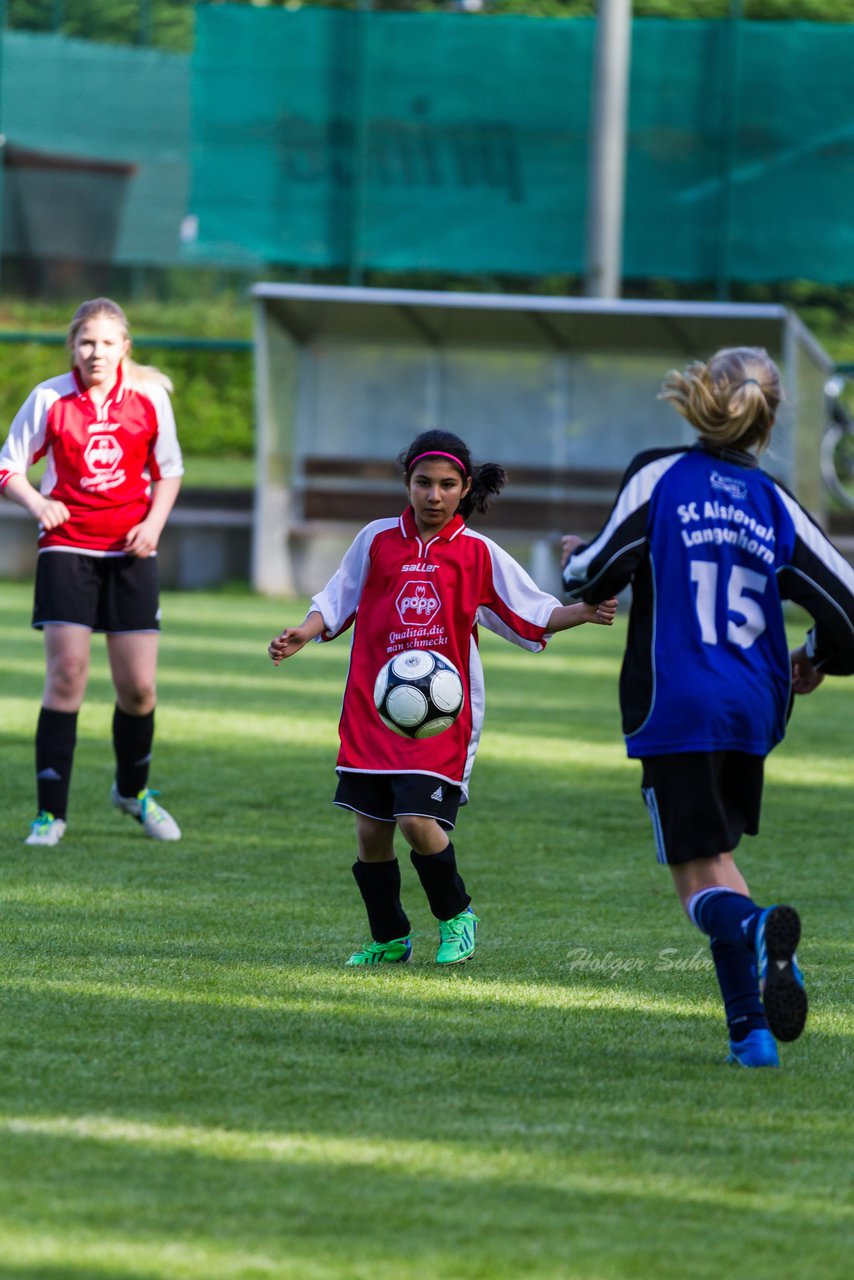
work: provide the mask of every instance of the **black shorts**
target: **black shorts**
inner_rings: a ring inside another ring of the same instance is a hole
[[[156,557],[140,558],[126,555],[101,557],[69,551],[43,551],[38,555],[32,625],[39,629],[50,623],[81,626],[97,632],[116,633],[129,632],[157,632],[160,628],[159,589]]]
[[[421,816],[435,819],[445,830],[453,830],[462,797],[461,788],[434,775],[413,773],[385,774],[339,771],[339,779],[333,803],[379,821],[392,823],[402,816]]]
[[[764,757],[736,751],[717,751],[662,755],[643,759],[642,793],[652,822],[658,862],[676,865],[734,850],[743,835],[758,834],[764,774]]]

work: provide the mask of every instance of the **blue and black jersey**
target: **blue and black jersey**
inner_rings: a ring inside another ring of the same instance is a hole
[[[799,603],[816,622],[807,639],[807,652],[817,668],[829,674],[854,673],[854,571],[787,489],[759,468],[751,454],[699,444],[694,447],[643,452],[629,465],[605,527],[591,543],[575,552],[564,569],[564,584],[570,597],[597,604],[631,583],[633,591],[627,647],[620,682],[621,707],[629,757],[729,749],[765,756],[784,736],[790,699],[791,670],[782,609],[784,599]]]

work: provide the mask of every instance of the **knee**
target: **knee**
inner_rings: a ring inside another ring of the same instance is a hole
[[[48,669],[46,683],[47,702],[73,702],[81,698],[85,688],[88,672],[88,662],[70,655],[63,657],[53,662]]]
[[[391,861],[394,857],[394,848],[393,844],[394,828],[392,824],[378,822],[367,818],[362,815],[357,815],[356,826],[360,860],[369,862],[380,861]]]
[[[434,819],[411,815],[403,815],[398,820],[398,825],[402,835],[416,853],[429,854],[437,851],[437,842],[440,847],[448,841],[443,838],[440,827]]]
[[[117,698],[119,705],[124,712],[130,715],[141,716],[149,714],[156,706],[156,687],[153,682],[149,684],[135,684],[117,689]]]

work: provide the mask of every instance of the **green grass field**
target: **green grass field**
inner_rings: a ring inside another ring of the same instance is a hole
[[[441,971],[432,964],[436,930],[407,859],[400,858],[417,950],[409,967],[368,974],[341,967],[366,930],[353,880],[352,820],[330,806],[345,645],[315,646],[276,671],[265,656],[268,639],[303,609],[244,594],[166,595],[154,785],[186,830],[181,845],[158,845],[109,807],[111,690],[100,642],[81,722],[68,835],[57,849],[31,850],[21,843],[33,814],[32,739],[42,680],[41,639],[28,629],[30,587],[0,583],[2,803],[2,1013],[0,1031],[0,1275],[5,1280],[433,1280],[638,1280],[795,1280],[849,1276],[854,1234],[851,1175],[854,1040],[851,870],[854,682],[832,681],[798,705],[787,741],[769,761],[763,835],[745,844],[740,862],[759,900],[790,899],[802,910],[812,1014],[804,1037],[784,1050],[780,1073],[725,1067],[726,1035],[703,939],[682,918],[666,872],[656,866],[635,764],[624,759],[615,697],[624,623],[560,636],[539,659],[484,636],[489,712],[469,809],[462,811],[455,844],[482,923],[477,955],[468,965]]]

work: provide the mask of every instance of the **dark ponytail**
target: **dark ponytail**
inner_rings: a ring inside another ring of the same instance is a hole
[[[420,434],[400,456],[398,460],[403,469],[406,481],[415,462],[423,456],[433,454],[456,465],[465,480],[471,479],[471,487],[458,508],[460,515],[466,518],[473,512],[485,512],[493,498],[498,495],[506,483],[507,477],[505,469],[495,463],[485,463],[475,466],[467,445],[456,434],[438,429],[433,429]]]
[[[485,463],[473,468],[471,489],[460,504],[460,513],[466,518],[473,510],[482,513],[486,511],[494,497],[500,493],[507,481],[507,474],[503,467],[494,463]]]

